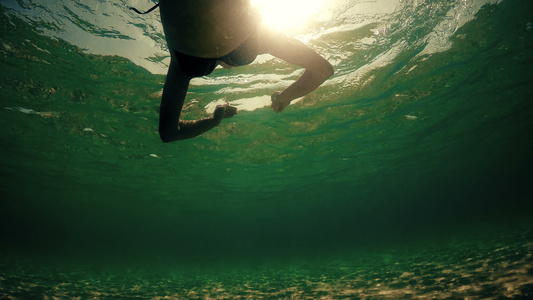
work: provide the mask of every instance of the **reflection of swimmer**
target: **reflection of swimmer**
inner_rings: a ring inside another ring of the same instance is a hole
[[[307,94],[315,89],[334,73],[331,64],[302,42],[267,28],[262,24],[259,14],[251,5],[249,0],[160,0],[160,9],[161,19],[171,56],[171,60],[164,87],[160,110],[159,132],[162,140],[168,142],[195,137],[219,125],[223,118],[234,117],[238,109],[228,104],[217,106],[213,116],[198,120],[179,120],[190,81],[193,77],[208,76],[218,64],[228,68],[250,64],[260,54],[269,53],[289,63],[301,66],[306,69],[302,76],[285,90],[272,93],[272,109],[276,112],[282,112],[291,101]]]

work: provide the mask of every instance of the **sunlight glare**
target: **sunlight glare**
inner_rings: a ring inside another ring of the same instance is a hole
[[[321,9],[327,0],[252,0],[252,4],[257,8],[261,15],[265,24],[273,28],[284,31],[300,29],[304,26],[308,18],[318,13]]]

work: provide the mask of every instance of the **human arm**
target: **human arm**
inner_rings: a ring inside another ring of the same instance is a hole
[[[186,96],[191,77],[186,76],[182,71],[175,59],[171,60],[164,87],[160,108],[159,131],[160,136],[163,142],[170,142],[195,137],[219,125],[223,118],[231,117],[237,114],[237,110],[234,106],[224,105],[217,106],[213,115],[209,117],[197,120],[181,120],[179,119]]]
[[[306,95],[314,90],[324,82],[328,78],[333,75],[334,71],[332,65],[325,59],[304,43],[294,38],[288,37],[278,32],[269,29],[264,26],[260,28],[259,53],[267,53],[275,56],[289,63],[303,67],[305,70],[301,77],[283,91],[281,92],[274,92],[272,95],[272,107],[274,111],[279,112],[283,111],[289,104],[292,100]]]

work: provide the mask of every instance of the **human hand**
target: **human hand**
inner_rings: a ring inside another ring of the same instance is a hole
[[[289,101],[285,101],[281,99],[281,92],[277,91],[271,95],[271,100],[272,102],[271,107],[275,112],[279,113],[283,111],[288,105],[291,102]]]
[[[229,103],[227,103],[223,105],[217,105],[214,112],[214,116],[215,118],[220,120],[224,118],[228,118],[232,117],[238,113],[238,111],[236,107],[229,105]]]

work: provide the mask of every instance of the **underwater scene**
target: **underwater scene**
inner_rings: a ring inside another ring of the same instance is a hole
[[[217,68],[210,76],[192,79],[182,114],[183,120],[210,117],[217,104],[229,103],[239,108],[239,114],[196,138],[164,144],[158,134],[159,104],[170,58],[157,9],[143,16],[129,9],[130,5],[144,12],[158,2],[143,0],[0,0],[0,299],[533,299],[533,4],[526,0],[394,0],[252,1],[267,24],[306,43],[331,63],[336,73],[319,88],[276,114],[270,107],[270,94],[287,87],[304,71],[269,55],[260,55],[251,65],[230,69]]]

